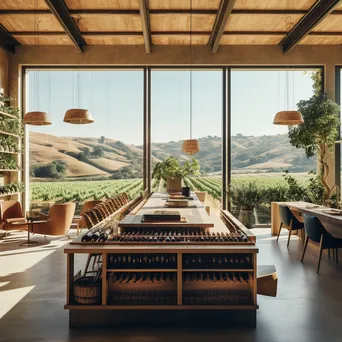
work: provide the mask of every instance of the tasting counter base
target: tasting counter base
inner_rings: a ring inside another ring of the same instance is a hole
[[[104,327],[121,328],[126,326],[131,329],[138,328],[172,327],[176,328],[182,327],[187,328],[192,327],[234,327],[238,326],[249,327],[256,327],[256,309],[246,310],[229,310],[216,308],[215,310],[187,309],[181,310],[123,310],[69,310],[69,328],[85,328]]]

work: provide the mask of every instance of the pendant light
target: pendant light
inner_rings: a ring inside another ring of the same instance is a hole
[[[47,113],[42,111],[30,111],[25,114],[23,120],[23,124],[28,125],[39,126],[48,125],[52,124]],[[35,33],[36,57],[36,65],[40,64],[39,63],[39,23],[36,16],[36,11],[34,14],[34,29]],[[35,98],[36,106],[39,107],[39,71],[36,70],[35,81],[34,79],[35,87]],[[35,2],[35,11],[37,8],[37,0]]]
[[[277,112],[273,120],[273,124],[278,125],[285,125],[290,126],[297,125],[305,123],[304,122],[302,115],[299,111],[295,110],[289,110],[289,89],[288,70],[286,70],[285,79],[285,90],[286,96],[285,94],[286,106],[286,110]],[[292,18],[288,16],[285,20],[286,30],[288,35],[293,26]],[[293,73],[293,103],[294,101],[294,71]],[[280,86],[279,74],[278,75],[278,93]],[[279,92],[278,95],[279,98]],[[294,8],[294,3],[293,6]]]
[[[186,153],[186,154],[193,155],[200,151],[200,145],[198,140],[197,139],[193,139],[193,134],[192,130],[193,126],[192,114],[193,116],[192,95],[192,67],[191,69],[192,55],[192,0],[190,0],[190,44],[189,61],[190,73],[189,71],[190,79],[190,111],[190,139],[184,140],[183,144],[182,145],[182,151]]]
[[[86,124],[93,123],[94,121],[92,115],[88,109],[79,108],[79,106],[82,94],[82,89],[80,89],[81,86],[80,73],[81,72],[77,71],[76,89],[77,97],[77,108],[68,109],[65,114],[64,119],[63,121],[67,123],[74,124]],[[74,82],[75,72],[74,70],[73,79],[73,89],[72,102],[75,102],[73,101],[74,95]],[[77,25],[79,28],[79,24],[82,17],[78,16],[77,21]]]

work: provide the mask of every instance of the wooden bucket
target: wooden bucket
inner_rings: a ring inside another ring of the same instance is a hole
[[[101,281],[97,281],[96,283],[93,283],[94,277],[81,277],[76,280],[75,280],[73,289],[75,302],[79,303],[80,304],[97,304],[101,303]]]

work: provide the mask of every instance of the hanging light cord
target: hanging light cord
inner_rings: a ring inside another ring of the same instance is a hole
[[[192,0],[190,0],[190,43],[189,60],[190,74],[189,72],[190,78],[190,120],[190,139],[192,139],[193,131],[193,130],[192,123],[193,125],[192,118],[192,95],[192,63],[191,65],[192,61],[192,12],[191,14],[192,8]]]

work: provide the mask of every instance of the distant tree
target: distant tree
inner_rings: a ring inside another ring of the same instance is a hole
[[[86,158],[89,158],[90,156],[90,149],[88,147],[84,147],[83,151]]]
[[[105,136],[101,136],[101,137],[98,141],[99,143],[104,144],[105,142]]]
[[[36,168],[35,171],[35,177],[46,178],[57,178],[58,174],[57,172],[56,165],[52,163],[44,165],[43,165]]]
[[[102,148],[98,147],[96,147],[92,153],[93,156],[96,157],[102,157],[104,156],[104,152]]]

